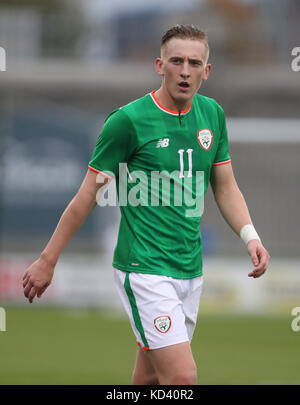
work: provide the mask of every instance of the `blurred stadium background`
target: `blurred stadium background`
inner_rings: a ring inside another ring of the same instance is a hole
[[[136,349],[134,339],[113,284],[112,256],[117,234],[119,212],[117,207],[97,207],[66,249],[57,265],[53,282],[42,298],[30,306],[23,296],[21,280],[27,266],[37,258],[47,242],[67,204],[76,192],[83,178],[105,116],[112,110],[159,87],[160,81],[154,70],[154,58],[159,55],[160,37],[172,24],[192,23],[207,32],[211,50],[212,75],[200,90],[202,94],[215,98],[223,107],[226,114],[234,172],[247,202],[256,227],[272,257],[268,271],[262,278],[254,280],[247,277],[251,264],[244,245],[225,223],[209,190],[206,199],[202,225],[205,285],[193,347],[199,369],[199,384],[300,384],[300,334],[291,329],[291,309],[300,306],[299,233],[300,73],[292,70],[292,49],[300,45],[300,3],[296,0],[171,0],[167,2],[139,0],[43,0],[0,0],[0,46],[6,50],[6,72],[0,72],[0,305],[6,312],[6,332],[0,330],[0,384],[129,384]]]

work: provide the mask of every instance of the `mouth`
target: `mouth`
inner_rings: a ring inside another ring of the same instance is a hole
[[[184,91],[188,90],[188,89],[190,86],[188,82],[183,81],[179,83],[178,84],[179,88]]]

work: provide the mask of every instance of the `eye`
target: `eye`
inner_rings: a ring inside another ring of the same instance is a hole
[[[179,58],[174,58],[173,60],[172,58],[172,63],[176,64],[180,64],[181,63],[181,59]]]
[[[202,62],[201,61],[193,60],[189,62],[191,63],[190,64],[193,66],[201,66],[202,64]]]

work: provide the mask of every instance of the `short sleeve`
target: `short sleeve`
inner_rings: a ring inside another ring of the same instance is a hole
[[[102,174],[106,177],[112,178],[117,176],[119,172],[119,163],[127,163],[134,152],[136,148],[136,134],[135,129],[130,119],[122,109],[117,109],[110,114],[106,119],[100,134],[91,159],[88,165],[90,169]]]
[[[221,106],[219,104],[218,106],[218,112],[219,120],[220,134],[217,151],[215,157],[214,161],[213,166],[229,163],[231,162],[231,158],[229,153],[228,140],[227,128],[226,123],[225,114]]]

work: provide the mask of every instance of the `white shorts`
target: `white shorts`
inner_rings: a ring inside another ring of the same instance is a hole
[[[156,349],[188,341],[191,341],[196,324],[203,282],[203,276],[190,279],[176,279],[171,277],[158,275],[129,272],[114,269],[116,286],[122,302],[128,315],[139,346],[144,350],[149,350]]]

